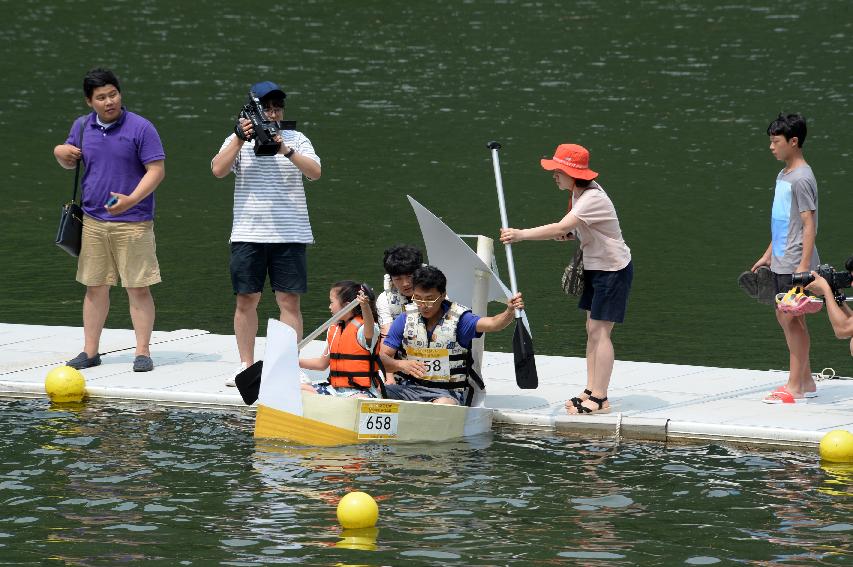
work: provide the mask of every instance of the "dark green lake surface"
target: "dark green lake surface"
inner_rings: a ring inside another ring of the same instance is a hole
[[[187,410],[91,404],[62,410],[40,400],[0,401],[0,565],[136,565],[145,560],[157,565],[357,564],[362,565],[731,565],[736,564],[849,565],[853,552],[853,466],[820,467],[813,455],[779,452],[753,452],[710,444],[690,447],[580,440],[547,433],[501,429],[492,434],[454,443],[334,448],[296,448],[253,441],[251,416]],[[374,550],[340,548],[342,532],[334,516],[338,499],[351,490],[365,490],[379,502],[379,531],[366,541]]]
[[[157,329],[200,328],[231,335],[233,304],[227,265],[233,179],[215,180],[208,168],[252,82],[269,79],[282,83],[288,95],[287,118],[296,119],[323,159],[323,179],[309,186],[309,205],[317,243],[309,250],[309,292],[302,301],[307,329],[327,319],[327,285],[345,277],[381,284],[381,250],[396,242],[421,242],[406,194],[411,194],[459,233],[497,235],[499,216],[487,140],[500,140],[510,225],[527,227],[559,219],[567,201],[537,162],[560,142],[575,141],[592,149],[592,164],[616,204],[637,270],[628,319],[614,336],[619,359],[758,368],[786,368],[788,351],[771,311],[748,300],[733,282],[767,248],[773,181],[780,166],[768,152],[765,128],[778,111],[800,111],[810,119],[806,155],[820,183],[820,257],[839,267],[850,253],[850,86],[853,25],[847,2],[691,1],[357,3],[353,2],[23,2],[0,0],[3,56],[0,60],[0,137],[4,206],[0,208],[0,322],[80,326],[83,289],[74,280],[75,262],[50,243],[73,176],[56,165],[51,148],[64,140],[73,119],[86,111],[80,86],[86,69],[100,64],[118,72],[128,108],[154,121],[167,150],[167,178],[157,192],[157,240],[164,282],[156,287]],[[501,430],[484,439],[450,444],[303,450],[254,444],[250,418],[214,413],[90,405],[76,411],[51,411],[43,401],[0,401],[0,564],[217,564],[528,565],[565,564],[850,564],[853,510],[850,470],[820,468],[813,455],[747,452],[713,445],[686,447],[583,441],[547,434]],[[583,316],[559,291],[558,280],[573,247],[544,241],[514,247],[520,289],[525,293],[538,353],[583,356]],[[375,552],[340,549],[333,505],[354,488],[373,493],[382,508]],[[851,358],[821,313],[810,317],[813,369],[829,366],[850,376]],[[116,291],[108,326],[130,328],[126,298]],[[488,338],[488,350],[509,350],[510,333]],[[266,296],[261,316],[275,316],[274,301]]]
[[[158,329],[197,328],[231,335],[234,308],[227,265],[233,179],[215,180],[208,168],[252,82],[268,78],[280,82],[288,93],[287,115],[310,137],[323,161],[323,179],[309,185],[309,206],[317,243],[309,251],[309,292],[303,300],[306,329],[327,318],[328,284],[347,277],[381,285],[383,248],[398,242],[421,243],[417,223],[404,195],[411,194],[459,233],[498,236],[499,216],[487,140],[503,142],[502,163],[511,226],[531,226],[559,219],[567,202],[537,161],[565,140],[589,146],[593,165],[617,206],[637,271],[627,322],[614,334],[618,359],[757,368],[787,368],[787,349],[772,312],[748,299],[735,285],[737,274],[751,266],[767,246],[774,179],[780,167],[767,150],[766,126],[780,110],[802,112],[810,121],[805,153],[819,180],[820,258],[839,267],[853,251],[849,233],[850,91],[853,27],[844,2],[705,2],[627,1],[550,3],[473,1],[412,3],[306,1],[295,4],[155,1],[0,3],[3,8],[0,125],[3,187],[0,322],[81,326],[82,287],[74,282],[75,262],[52,245],[60,204],[67,200],[73,175],[56,165],[51,148],[64,141],[73,119],[86,111],[81,90],[82,74],[96,64],[113,68],[121,78],[126,106],[156,123],[167,151],[167,178],[157,192],[156,234],[164,282],[154,288]],[[583,356],[583,314],[559,291],[559,278],[573,247],[565,243],[533,242],[515,246],[519,285],[526,298],[538,353]],[[852,362],[845,344],[834,340],[824,314],[810,316],[813,369],[829,366],[848,376]],[[125,294],[117,289],[107,326],[130,328]],[[511,330],[487,339],[488,350],[509,350]],[[271,293],[262,302],[261,318],[277,314]]]

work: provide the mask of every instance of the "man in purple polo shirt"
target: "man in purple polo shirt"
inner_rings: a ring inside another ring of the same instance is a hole
[[[75,120],[65,143],[55,147],[54,156],[63,168],[74,169],[81,158],[85,169],[82,181],[82,206],[84,213],[83,237],[76,278],[86,289],[83,306],[84,350],[66,364],[78,370],[100,365],[99,340],[108,314],[110,287],[116,285],[120,279],[128,294],[131,317],[136,337],[136,351],[132,370],[142,372],[154,369],[149,346],[155,315],[155,307],[149,286],[161,282],[153,228],[154,192],[165,177],[165,155],[158,133],[150,121],[123,108],[119,81],[111,71],[98,68],[88,72],[84,78],[83,87],[86,103],[94,111]]]

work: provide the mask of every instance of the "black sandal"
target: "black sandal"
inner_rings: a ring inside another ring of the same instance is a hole
[[[606,396],[603,398],[599,398],[595,397],[590,394],[588,400],[592,401],[598,405],[598,409],[589,409],[588,407],[581,405],[576,406],[578,409],[578,414],[587,414],[603,412],[609,411],[609,407],[604,409],[603,405],[605,401],[606,402],[608,398]]]
[[[573,397],[569,400],[572,404],[575,408],[579,408],[584,400],[582,400],[578,397]],[[582,392],[588,396],[591,396],[592,394],[591,390],[585,388]]]

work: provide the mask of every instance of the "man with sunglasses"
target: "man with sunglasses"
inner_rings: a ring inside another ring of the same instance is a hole
[[[302,133],[293,129],[282,130],[276,140],[281,143],[278,153],[270,156],[255,155],[251,144],[244,143],[254,134],[250,120],[240,118],[236,127],[244,135],[230,134],[210,164],[214,176],[222,178],[233,172],[235,176],[234,213],[230,243],[231,248],[230,271],[236,302],[234,328],[241,364],[235,375],[254,362],[254,348],[258,325],[257,309],[267,274],[280,311],[280,320],[294,328],[299,339],[302,334],[300,295],[307,291],[307,271],[306,246],[314,241],[302,177],[315,181],[321,174],[320,160],[308,138]],[[285,94],[276,83],[264,81],[252,85],[251,90],[259,99],[268,120],[279,122],[283,119]],[[234,377],[226,379],[226,386],[235,386]]]
[[[413,294],[405,312],[394,320],[380,350],[380,355],[386,370],[402,376],[401,384],[386,384],[387,398],[455,405],[471,405],[472,382],[483,388],[482,379],[475,373],[470,341],[486,332],[501,331],[513,321],[515,309],[524,309],[521,293],[517,293],[507,301],[507,309],[498,315],[487,317],[480,317],[472,313],[468,308],[446,299],[446,276],[435,266],[424,266],[417,269],[412,276]]]

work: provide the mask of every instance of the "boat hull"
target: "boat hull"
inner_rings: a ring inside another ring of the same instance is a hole
[[[254,437],[262,439],[280,439],[303,445],[322,446],[335,446],[374,442],[431,442],[444,441],[489,432],[492,424],[492,410],[487,408],[472,408],[429,403],[392,400],[378,400],[315,395],[305,393],[302,397],[302,416],[259,404],[256,419]]]

